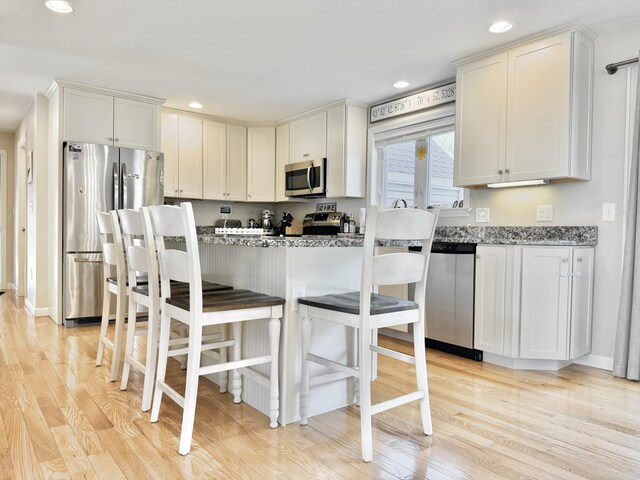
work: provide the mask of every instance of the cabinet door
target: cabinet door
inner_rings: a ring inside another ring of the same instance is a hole
[[[460,66],[457,70],[456,83],[457,87],[454,180],[454,185],[458,186],[477,185],[504,181],[504,171],[506,136],[507,62],[507,53],[501,53]]]
[[[290,123],[290,163],[294,163],[303,161],[309,159],[307,148],[307,122],[304,118]]]
[[[275,193],[275,201],[278,202],[288,201],[288,197],[285,194],[285,167],[289,162],[289,124],[278,126],[276,132],[276,164]]]
[[[326,112],[322,112],[322,113],[311,116],[307,118],[307,151],[309,159],[326,158],[327,156],[327,116]]]
[[[156,151],[158,150],[158,117],[159,107],[152,104],[115,97],[114,100],[114,145],[124,147]]]
[[[275,202],[275,176],[276,172],[275,151],[275,129],[271,127],[256,127],[247,129],[247,201],[256,201]]]
[[[575,248],[573,254],[573,258],[571,298],[571,325],[570,358],[574,359],[591,352],[592,305],[593,303],[593,288],[594,248]]]
[[[568,358],[569,351],[568,346],[569,333],[570,297],[571,252],[569,247],[563,248],[532,247],[522,249],[521,321],[520,344],[520,358],[564,360]]]
[[[474,325],[474,348],[485,352],[504,355],[505,307],[506,275],[506,247],[478,246],[476,253]]]
[[[179,194],[178,187],[179,173],[178,169],[179,153],[179,118],[177,114],[162,113],[161,118],[161,146],[160,148],[164,155],[164,191],[165,197],[177,197]]]
[[[509,52],[508,93],[506,166],[509,171],[508,180],[514,181],[541,178],[565,177],[569,174],[571,82],[571,31],[560,35],[549,37],[517,47]]]
[[[179,116],[179,157],[178,168],[179,172],[178,176],[179,180],[179,197],[185,198],[202,199],[203,191],[202,173],[203,169],[202,160],[202,121],[194,118]]]
[[[84,142],[111,145],[113,144],[113,97],[105,95],[68,88],[64,88],[64,129],[63,138],[68,141]]]
[[[226,168],[227,157],[226,146],[226,125],[222,123],[217,122],[203,121],[203,198],[207,199],[222,200],[226,199],[225,195],[226,191],[227,175]]]
[[[227,199],[235,201],[246,201],[246,136],[247,128],[229,125],[227,125]]]

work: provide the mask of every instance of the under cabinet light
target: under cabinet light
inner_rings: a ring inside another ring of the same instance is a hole
[[[203,107],[204,106],[200,103],[195,101],[188,104],[189,107],[195,109],[202,109]]]
[[[45,6],[52,11],[63,14],[68,14],[73,13],[74,9],[73,5],[69,2],[65,0],[48,0],[44,2]]]
[[[503,182],[487,184],[487,187],[492,188],[504,188],[511,187],[530,186],[546,185],[550,182],[547,180],[539,179],[537,180],[514,181],[510,182]]]

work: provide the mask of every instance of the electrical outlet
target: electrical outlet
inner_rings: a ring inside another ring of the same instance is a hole
[[[305,286],[296,286],[292,287],[292,300],[293,306],[292,310],[297,312],[298,308],[298,299],[305,296]]]
[[[542,222],[553,222],[553,205],[537,205],[537,221]]]
[[[478,223],[488,223],[490,219],[490,208],[476,208],[475,211],[475,221]]]
[[[615,207],[615,203],[603,203],[602,210],[602,220],[605,221],[615,221],[615,214],[616,216]]]

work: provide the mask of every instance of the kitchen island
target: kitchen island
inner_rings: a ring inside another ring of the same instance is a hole
[[[203,273],[222,283],[284,298],[286,302],[282,324],[280,369],[281,381],[280,424],[285,425],[299,420],[300,334],[298,326],[296,298],[359,290],[364,237],[360,235],[285,237],[242,235],[215,235],[213,227],[198,227],[198,236]],[[494,245],[595,245],[597,241],[597,227],[437,227],[434,241],[452,241]],[[314,346],[319,349],[317,353],[340,361],[353,360],[355,355],[355,337],[342,326],[314,322]],[[353,403],[351,381],[345,379],[318,388],[310,398],[310,416]],[[264,354],[268,348],[266,325],[257,322],[246,326],[243,347],[246,354]],[[262,412],[268,412],[268,393],[246,377],[243,390],[243,400]],[[419,242],[389,241],[380,244],[387,247],[420,246]],[[324,367],[313,364],[312,376],[324,374]],[[172,241],[179,245],[181,239],[177,238]]]

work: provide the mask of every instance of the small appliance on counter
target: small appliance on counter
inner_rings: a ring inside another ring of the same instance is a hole
[[[341,227],[344,216],[344,212],[337,212],[316,212],[306,214],[303,221],[303,235],[338,235],[341,231]]]
[[[274,212],[270,210],[266,209],[261,212],[261,218],[259,222],[259,226],[263,228],[263,230],[268,231],[272,230],[273,226],[272,219],[274,215]]]
[[[214,227],[216,227],[216,232],[218,228],[241,228],[242,225],[240,220],[238,219],[233,219],[223,218],[225,219],[220,219],[215,221]]]

